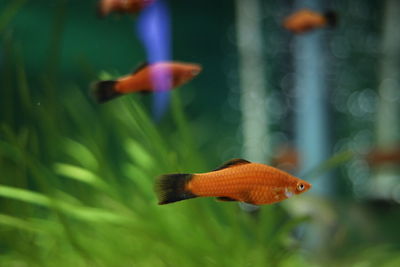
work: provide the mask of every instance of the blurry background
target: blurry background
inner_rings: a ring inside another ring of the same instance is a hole
[[[59,0],[51,1],[5,0],[0,4],[0,266],[191,266],[307,266],[314,265],[399,266],[400,140],[400,34],[400,2],[395,0],[377,1],[288,1],[227,0],[211,1],[166,1],[171,17],[172,59],[181,61],[201,63],[204,69],[196,79],[172,93],[170,107],[160,122],[154,123],[151,116],[152,95],[129,95],[99,106],[88,96],[89,86],[93,81],[129,74],[139,63],[146,61],[145,49],[137,36],[137,16],[113,14],[102,20],[96,16],[96,1]],[[155,175],[171,172],[207,172],[228,159],[240,157],[277,166],[313,183],[313,190],[295,198],[248,213],[233,203],[218,203],[211,199],[197,199],[166,206],[157,206],[152,187]],[[284,17],[304,6],[318,11],[335,10],[339,16],[336,28],[325,27],[297,37],[282,27]]]

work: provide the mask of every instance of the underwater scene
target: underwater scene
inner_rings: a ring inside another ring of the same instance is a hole
[[[171,267],[180,266],[285,266],[323,266],[392,267],[400,265],[400,1],[396,0],[214,0],[196,1],[174,0],[1,0],[0,5],[0,267],[105,266]]]

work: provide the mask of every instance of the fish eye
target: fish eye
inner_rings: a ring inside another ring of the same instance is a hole
[[[306,188],[305,187],[303,183],[301,183],[297,185],[297,189],[300,191],[302,191]]]

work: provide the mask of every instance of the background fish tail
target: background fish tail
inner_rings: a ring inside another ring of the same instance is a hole
[[[107,81],[102,81],[94,84],[92,94],[95,100],[100,103],[103,103],[115,98],[121,95],[121,93],[117,92],[115,89],[115,85],[117,82],[115,81],[109,80]]]
[[[330,27],[335,27],[337,24],[337,14],[336,12],[332,10],[329,10],[325,12],[324,15],[326,19],[327,23],[327,25],[332,26]]]
[[[187,183],[193,178],[193,174],[166,174],[168,175],[163,175],[158,178],[155,185],[155,190],[159,200],[159,205],[161,205],[183,200],[198,197],[188,190],[186,188]]]
[[[97,7],[97,16],[100,18],[104,18],[106,16],[106,12],[104,11],[103,4],[102,2],[98,2]]]

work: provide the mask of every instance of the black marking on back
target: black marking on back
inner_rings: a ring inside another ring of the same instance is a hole
[[[141,63],[136,67],[132,73],[132,75],[137,73],[148,66],[150,64],[147,62],[143,62]]]
[[[238,159],[233,159],[226,162],[221,166],[216,169],[212,170],[215,171],[217,171],[223,169],[235,166],[236,165],[246,164],[250,163],[252,163],[246,160],[237,158]]]

